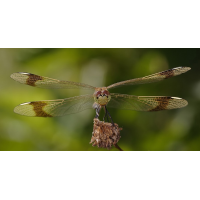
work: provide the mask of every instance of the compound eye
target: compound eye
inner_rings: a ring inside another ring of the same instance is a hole
[[[99,92],[96,92],[96,96],[97,96],[101,95],[101,91],[97,91]]]
[[[110,93],[106,90],[104,90],[103,93],[104,96],[108,96]]]

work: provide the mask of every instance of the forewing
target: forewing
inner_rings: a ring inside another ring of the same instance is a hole
[[[15,106],[14,112],[21,115],[36,117],[50,117],[61,116],[75,113],[80,112],[86,109],[92,108],[92,106],[94,102],[93,96],[91,95],[81,95],[83,96],[79,96],[70,98],[53,100],[35,101],[21,104],[16,107]]]
[[[117,108],[128,110],[143,111],[154,111],[167,110],[180,108],[184,107],[189,103],[185,100],[177,97],[157,96],[138,96],[122,94],[117,94],[111,93],[111,99],[109,103],[108,102],[108,107]]]
[[[75,82],[67,81],[63,81],[46,77],[40,76],[34,74],[22,72],[17,72],[19,73],[15,73],[11,74],[11,78],[23,84],[41,88],[45,88],[64,89],[74,89],[78,88],[89,89],[95,89],[95,87],[86,84]]]
[[[133,79],[120,82],[113,84],[107,87],[109,89],[114,88],[120,86],[131,85],[142,84],[155,82],[170,78],[171,77],[179,75],[188,71],[192,68],[189,67],[179,67],[171,69],[161,72],[157,73],[147,76],[140,78]]]

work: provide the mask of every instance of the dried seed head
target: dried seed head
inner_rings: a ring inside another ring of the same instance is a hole
[[[120,130],[121,132],[122,128],[119,128],[118,124],[115,123],[113,126],[113,124],[101,121],[98,120],[100,119],[94,118],[94,123],[92,136],[90,144],[92,143],[92,146],[98,146],[98,147],[110,149],[112,146],[113,145],[115,146],[121,137],[120,134]]]

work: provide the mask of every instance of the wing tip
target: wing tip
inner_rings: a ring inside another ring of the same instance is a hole
[[[17,77],[20,75],[30,75],[32,73],[24,72],[15,72],[11,74],[10,77],[15,80],[16,80],[16,76]]]
[[[184,99],[177,97],[170,97],[173,99],[180,100],[181,104],[181,107],[179,108],[186,107],[188,105],[188,101]]]
[[[24,116],[34,116],[32,115],[28,115],[28,113],[26,113],[22,106],[26,105],[30,105],[31,102],[25,102],[27,103],[23,103],[16,106],[13,111],[14,111],[14,113]]]
[[[192,69],[190,68],[192,67],[183,66],[183,68],[185,71],[186,72]]]
[[[177,67],[173,69],[181,69],[181,72],[184,73],[192,69],[190,68],[192,67],[183,66],[179,66],[181,67]]]
[[[15,80],[15,75],[18,73],[13,73],[10,75],[10,79],[11,78]]]
[[[20,111],[19,113],[19,109],[18,109],[21,104],[17,106],[16,106],[13,111],[14,111],[14,113],[18,114],[23,115]]]

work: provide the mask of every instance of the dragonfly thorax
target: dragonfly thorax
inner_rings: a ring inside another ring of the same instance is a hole
[[[94,99],[94,101],[100,105],[100,106],[104,106],[107,105],[111,98],[111,96],[109,92],[106,87],[102,87],[104,88],[96,88],[94,94],[93,93]]]

